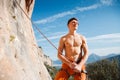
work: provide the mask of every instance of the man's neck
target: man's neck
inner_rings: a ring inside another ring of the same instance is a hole
[[[70,31],[69,34],[74,36],[75,35],[78,33],[75,31]]]

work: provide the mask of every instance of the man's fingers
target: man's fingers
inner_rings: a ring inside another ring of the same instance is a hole
[[[77,73],[81,72],[81,71],[74,69],[74,72],[78,72]]]

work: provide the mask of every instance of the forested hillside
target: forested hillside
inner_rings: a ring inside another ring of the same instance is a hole
[[[120,71],[120,55],[119,55],[112,57],[101,60],[96,62],[87,64],[86,67],[88,73],[87,76],[87,80],[120,80],[120,75],[119,77]],[[56,73],[59,69],[55,67],[53,67],[46,65],[47,68],[52,78],[53,80],[54,78]],[[70,77],[69,80],[73,80],[73,77]]]

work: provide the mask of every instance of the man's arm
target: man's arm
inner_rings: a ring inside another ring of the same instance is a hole
[[[65,48],[64,40],[63,36],[60,40],[58,50],[58,57],[62,62],[66,64],[70,67],[72,68],[76,65],[75,64],[71,64],[73,63],[67,59],[62,53],[63,53],[63,49]]]
[[[88,48],[86,40],[83,36],[82,38],[82,49],[84,53],[84,54],[81,59],[79,63],[78,62],[78,66],[77,64],[74,69],[75,69],[76,72],[81,72],[81,70],[83,66],[87,60],[88,56]]]
[[[82,67],[84,65],[88,58],[88,47],[85,37],[82,36],[82,49],[84,53],[84,55],[83,55],[81,60],[79,64],[78,65]]]

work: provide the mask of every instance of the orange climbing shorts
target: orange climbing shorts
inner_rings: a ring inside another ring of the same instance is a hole
[[[86,78],[86,73],[83,72],[79,73],[74,72],[69,66],[64,63],[63,62],[62,67],[58,72],[55,77],[54,80],[68,80],[70,76],[73,76],[74,78],[74,80],[85,80]],[[82,71],[85,71],[85,64],[82,68]]]

